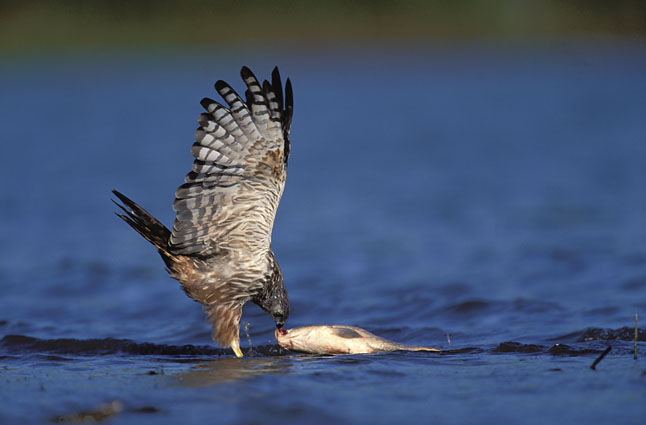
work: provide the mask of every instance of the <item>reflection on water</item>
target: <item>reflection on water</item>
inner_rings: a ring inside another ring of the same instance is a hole
[[[245,357],[240,359],[232,357],[224,357],[211,360],[192,367],[187,371],[176,376],[180,386],[198,387],[202,387],[222,384],[244,379],[248,379],[257,375],[268,374],[286,374],[290,372],[292,362],[289,359],[280,357]]]

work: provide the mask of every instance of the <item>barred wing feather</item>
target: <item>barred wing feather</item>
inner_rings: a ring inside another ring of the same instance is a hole
[[[283,106],[283,90],[278,69],[273,70],[271,83],[266,81],[261,85],[249,69],[243,66],[241,74],[247,88],[245,102],[226,82],[218,81],[214,87],[229,107],[207,98],[203,99],[201,103],[207,112],[200,115],[191,154],[195,157],[192,169],[185,178],[185,183],[178,188],[173,206],[176,216],[169,242],[169,248],[173,254],[194,255],[207,258],[216,255],[237,255],[241,260],[245,257],[254,262],[263,260],[270,247],[274,218],[284,188],[289,150],[289,135],[293,105],[290,79],[285,84],[285,101]]]

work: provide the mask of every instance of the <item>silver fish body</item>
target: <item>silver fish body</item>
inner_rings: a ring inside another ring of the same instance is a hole
[[[290,329],[276,329],[275,336],[279,345],[283,348],[293,351],[316,354],[364,354],[402,350],[409,351],[440,351],[439,349],[417,346],[410,346],[393,342],[379,337],[363,329],[357,327],[341,325],[314,325]]]

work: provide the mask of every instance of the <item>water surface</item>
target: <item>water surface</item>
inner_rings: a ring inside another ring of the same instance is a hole
[[[642,42],[591,41],[527,47],[494,48],[482,45],[396,49],[371,47],[329,51],[169,52],[163,55],[109,56],[3,64],[0,82],[1,195],[0,224],[0,359],[0,422],[14,423],[73,421],[88,415],[114,423],[198,423],[390,423],[414,419],[427,423],[569,422],[586,423],[641,423],[646,412],[646,337],[639,333],[638,360],[633,360],[634,313],[646,319],[646,60]],[[213,345],[199,305],[189,300],[166,274],[155,250],[113,215],[109,190],[117,188],[171,226],[173,194],[191,165],[190,147],[202,96],[216,97],[212,84],[221,77],[242,91],[237,71],[243,63],[265,78],[276,63],[295,86],[295,110],[287,185],[276,222],[273,245],[284,273],[292,307],[288,327],[324,323],[356,325],[396,342],[445,348],[445,354],[411,353],[324,357],[290,353],[275,346],[272,320],[252,304],[244,308],[253,348],[241,334],[247,356],[241,361]],[[608,345],[613,349],[592,371],[590,365]]]

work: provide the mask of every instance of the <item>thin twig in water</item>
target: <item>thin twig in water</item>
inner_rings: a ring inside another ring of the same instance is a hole
[[[638,329],[638,315],[639,314],[635,313],[635,322],[634,341],[634,359],[637,360],[637,349]]]
[[[610,352],[611,348],[611,346],[608,346],[599,356],[592,364],[590,367],[593,371],[594,370],[596,369],[596,365]]]

